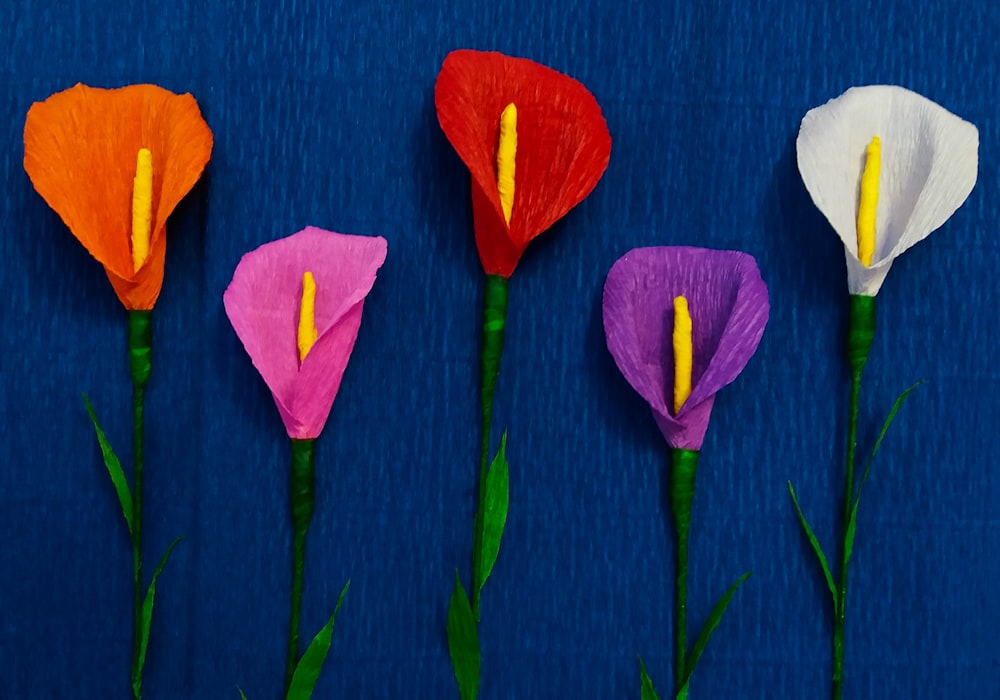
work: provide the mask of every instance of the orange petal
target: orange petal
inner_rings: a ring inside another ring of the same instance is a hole
[[[166,219],[199,178],[211,153],[213,138],[192,95],[178,95],[154,85],[136,85],[110,90],[77,85],[32,106],[26,118],[24,166],[35,188],[64,221],[74,235],[105,268],[119,299],[129,309],[150,309],[154,305],[162,286]],[[153,215],[149,258],[137,272],[133,270],[130,245],[132,191],[136,154],[142,146],[151,150],[153,162]]]

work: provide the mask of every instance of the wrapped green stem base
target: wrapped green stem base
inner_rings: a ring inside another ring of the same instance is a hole
[[[677,564],[675,594],[675,681],[678,699],[687,696],[686,680],[687,672],[687,618],[686,613],[688,566],[688,546],[692,507],[694,496],[696,475],[699,452],[685,449],[671,449],[671,467],[669,481],[669,494],[671,509],[677,537]]]
[[[876,323],[876,312],[875,297],[851,294],[850,298],[849,319],[847,346],[847,354],[852,371],[860,372],[866,363],[874,338]]]
[[[493,402],[504,342],[507,307],[508,278],[488,273],[485,279],[481,344],[481,377],[482,421],[481,448],[473,539],[471,603],[456,570],[454,590],[449,605],[447,628],[449,653],[461,700],[475,700],[478,694],[481,662],[478,628],[481,590],[496,561],[507,515],[509,475],[505,452],[506,438],[504,433],[497,456],[490,462],[490,444]]]
[[[848,544],[849,526],[854,501],[856,448],[861,378],[874,338],[876,323],[875,297],[851,294],[850,298],[847,355],[851,371],[851,387],[849,405],[848,439],[842,514],[843,535],[841,545],[841,563],[836,590],[832,657],[832,699],[839,700],[842,696],[846,600],[847,596],[849,548]]]
[[[131,529],[133,552],[134,586],[132,682],[134,700],[140,700],[141,696],[143,653],[143,609],[144,595],[142,577],[142,535],[143,449],[143,413],[144,393],[151,371],[152,345],[152,332],[151,311],[141,311],[129,310],[128,315],[128,353],[130,374],[133,382],[133,402],[134,482],[132,498]]]
[[[675,448],[671,450],[671,468],[669,482],[669,495],[672,514],[677,536],[677,571],[675,591],[675,616],[676,624],[675,647],[675,700],[686,700],[692,675],[712,635],[719,625],[726,610],[737,590],[750,576],[752,572],[746,572],[733,583],[716,602],[689,651],[687,643],[688,544],[699,451]],[[658,700],[658,696],[653,688],[652,681],[640,659],[640,665],[643,700]]]
[[[314,511],[315,495],[315,439],[296,440],[292,439],[291,446],[290,497],[293,528],[293,555],[291,607],[285,681],[285,690],[288,691],[299,659],[299,642],[306,536],[309,524]]]
[[[508,279],[498,275],[486,275],[484,292],[481,353],[482,432],[477,507],[474,525],[473,560],[473,582],[483,581],[483,538],[484,526],[483,513],[486,496],[486,480],[490,458],[490,445],[493,402],[504,342],[508,295]],[[475,620],[479,621],[480,595],[478,587],[474,582],[472,587],[471,606]]]
[[[133,552],[134,609],[133,620],[133,644],[131,670],[132,693],[134,700],[141,700],[143,670],[147,654],[157,582],[174,548],[182,538],[175,539],[163,554],[153,572],[150,582],[143,596],[142,547],[143,436],[143,409],[144,391],[150,375],[152,351],[151,313],[147,311],[128,311],[128,354],[130,374],[133,382],[134,487],[131,491],[120,461],[111,446],[86,395],[84,402],[95,431],[107,471],[114,487],[128,529]]]

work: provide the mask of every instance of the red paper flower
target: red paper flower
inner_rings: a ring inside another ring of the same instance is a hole
[[[611,141],[605,120],[593,95],[579,81],[529,60],[499,54],[460,49],[447,55],[436,83],[435,100],[439,122],[446,136],[470,170],[476,243],[485,273],[510,278],[527,244],[555,223],[593,190],[608,165]],[[511,103],[516,106],[516,150],[513,199],[508,223],[499,191],[497,157],[502,114]]]

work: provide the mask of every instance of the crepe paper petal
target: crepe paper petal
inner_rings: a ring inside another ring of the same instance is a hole
[[[212,134],[191,94],[178,95],[154,85],[134,85],[110,90],[77,85],[32,105],[26,117],[24,166],[36,190],[59,215],[79,241],[103,265],[116,294],[127,309],[152,310],[161,290],[166,246],[165,223],[172,211],[198,180],[210,156],[213,144]],[[150,254],[136,272],[131,251],[133,182],[136,172],[137,152],[144,147],[152,153],[153,179]]]
[[[447,633],[449,653],[460,694],[461,700],[476,700],[479,688],[481,659],[476,620],[469,601],[456,569],[455,578],[455,586],[450,601],[447,620]]]
[[[184,537],[177,537],[167,548],[156,568],[142,603],[141,632],[141,638],[138,656],[136,662],[136,666],[133,670],[132,680],[134,695],[137,699],[141,697],[142,674],[147,652],[157,582],[173,550]]]
[[[745,253],[686,247],[650,247],[631,250],[613,265],[604,287],[603,320],[609,349],[626,380],[649,404],[661,432],[671,447],[700,450],[708,424],[715,394],[737,377],[757,348],[769,315],[768,293],[754,259]],[[674,298],[680,294],[687,298],[693,325],[692,393],[679,412],[673,416],[673,355],[671,342]]]
[[[88,415],[93,425],[107,471],[115,489],[131,538],[133,537],[132,513],[132,495],[126,478],[119,461],[98,421],[97,416],[88,398],[85,393],[83,397]]]
[[[898,86],[878,85],[851,88],[839,97],[809,111],[802,120],[797,140],[798,170],[816,206],[823,213],[844,244],[850,293],[876,296],[895,258],[940,227],[966,200],[977,180],[979,135],[977,128],[921,95]],[[861,176],[864,168],[866,147],[874,135],[881,138],[881,163],[873,265],[865,267],[858,259],[857,218]]]
[[[223,297],[226,312],[238,336],[272,393],[289,437],[296,439],[314,439],[322,431],[337,393],[360,327],[363,304],[386,257],[387,245],[384,238],[341,234],[308,226],[294,235],[266,244],[243,256]],[[318,338],[301,365],[296,343],[303,274],[311,271],[316,281],[315,319]]]
[[[285,700],[310,700],[332,643],[332,638],[335,622],[347,592],[350,586],[349,580],[341,591],[333,613],[326,624],[317,634],[310,643],[296,667]]]
[[[482,564],[481,580],[473,584],[481,591],[491,573],[498,555],[508,512],[509,500],[509,470],[505,454],[507,437],[506,432],[502,436],[499,451],[491,464],[485,480],[485,494],[483,515]]]
[[[529,242],[544,232],[591,192],[606,169],[612,143],[602,112],[593,95],[578,81],[535,62],[492,52],[457,50],[447,55],[435,85],[435,102],[440,126],[471,174],[475,238],[485,273],[510,277]],[[509,225],[505,218],[497,183],[497,154],[501,113],[512,102],[517,109],[517,141],[514,197]]]

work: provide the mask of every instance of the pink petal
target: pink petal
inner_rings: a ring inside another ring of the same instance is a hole
[[[337,393],[358,332],[363,301],[373,286],[377,271],[385,260],[387,245],[383,238],[340,234],[308,226],[299,233],[264,245],[243,256],[223,297],[227,315],[256,367],[272,392],[289,436],[296,438],[316,437],[322,429]],[[316,324],[319,337],[300,369],[296,341],[303,274],[309,270],[317,281]]]

